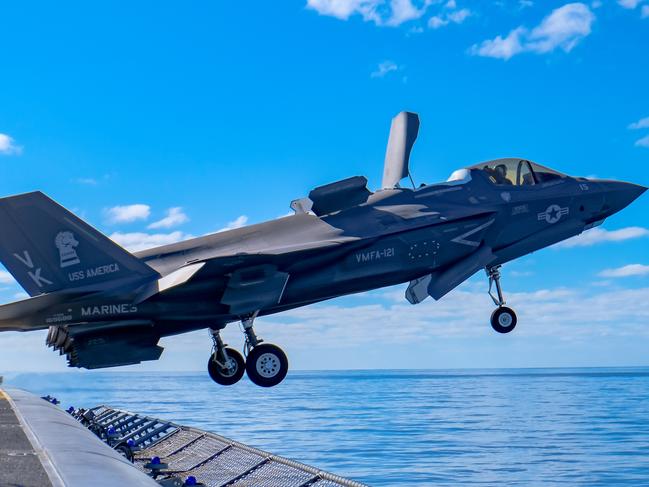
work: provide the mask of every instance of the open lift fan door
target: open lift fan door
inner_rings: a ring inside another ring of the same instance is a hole
[[[230,313],[241,316],[253,313],[257,311],[271,307],[279,303],[289,278],[288,273],[278,271],[275,265],[261,265],[237,270],[232,273],[223,296],[221,302],[230,307]]]

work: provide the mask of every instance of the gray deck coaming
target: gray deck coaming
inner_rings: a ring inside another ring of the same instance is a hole
[[[32,394],[16,389],[6,389],[5,391],[20,423],[21,429],[30,440],[34,452],[38,454],[41,466],[49,475],[49,484],[38,483],[30,484],[39,487],[43,485],[74,487],[88,486],[88,479],[92,479],[93,487],[110,487],[116,485],[143,486],[154,486],[159,485],[145,474],[133,468],[132,464],[107,445],[103,443],[93,434],[63,410]],[[28,485],[18,476],[19,480],[15,485]]]
[[[36,450],[33,446],[12,404],[11,399],[0,390],[0,485],[4,486],[39,487],[52,487],[53,485]]]

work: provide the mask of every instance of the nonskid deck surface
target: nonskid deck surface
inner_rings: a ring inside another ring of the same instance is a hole
[[[12,407],[9,396],[0,389],[0,485],[4,486],[17,485],[48,487],[52,485],[35,449],[26,434],[14,408]]]
[[[80,418],[93,431],[114,447],[129,447],[134,457],[134,465],[142,471],[151,472],[146,466],[155,456],[164,465],[156,479],[161,483],[166,478],[175,478],[183,482],[189,477],[195,477],[196,481],[210,487],[224,486],[249,487],[363,487],[364,484],[346,479],[294,461],[259,450],[216,434],[141,415],[104,406],[99,406],[81,413]]]

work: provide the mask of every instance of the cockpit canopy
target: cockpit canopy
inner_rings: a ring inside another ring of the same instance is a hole
[[[521,186],[526,186],[545,183],[551,181],[561,179],[566,177],[566,175],[527,160],[515,158],[505,158],[483,162],[470,167],[470,169],[483,171],[494,184],[498,185]]]

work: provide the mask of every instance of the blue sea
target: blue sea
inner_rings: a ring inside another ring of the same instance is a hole
[[[473,485],[525,486],[532,485],[649,485],[649,368],[542,369],[292,372],[280,386],[272,389],[258,388],[246,380],[230,388],[214,385],[204,373],[75,372],[50,374],[15,374],[5,377],[6,385],[24,388],[38,394],[52,394],[61,400],[61,406],[87,407],[106,404],[202,428],[305,463],[376,486]]]

